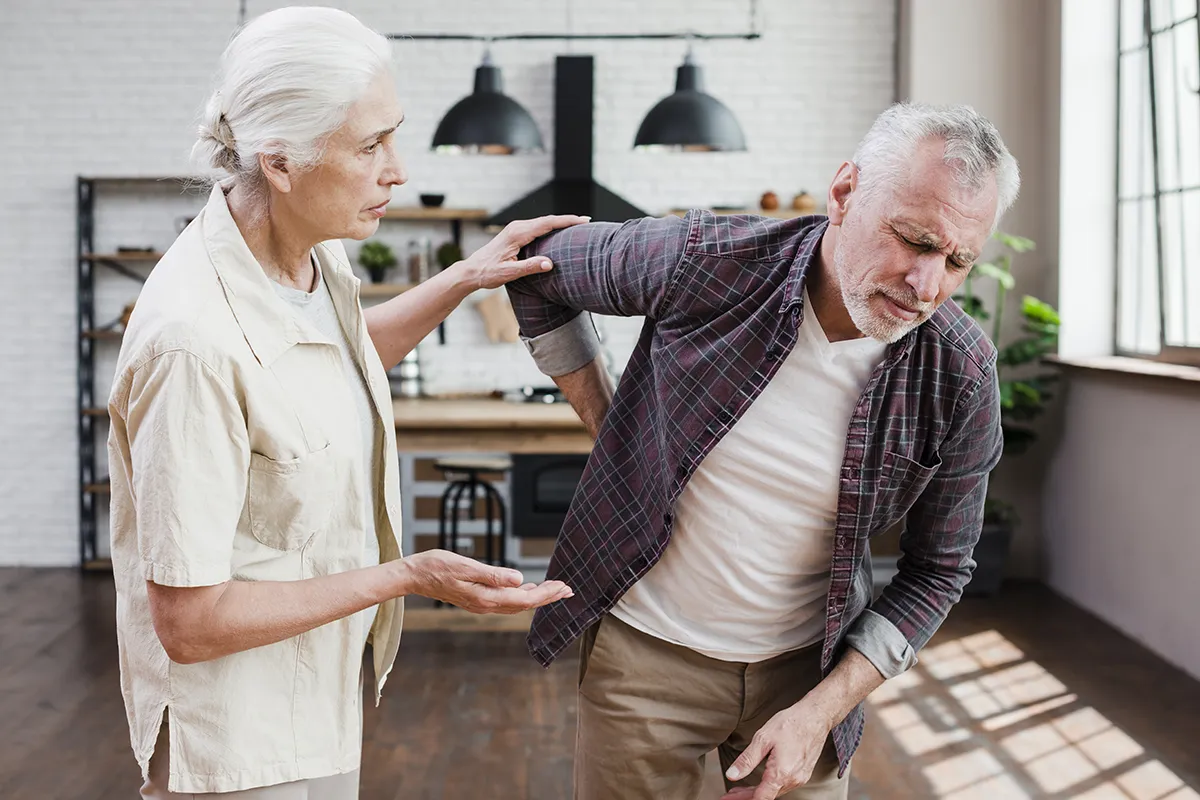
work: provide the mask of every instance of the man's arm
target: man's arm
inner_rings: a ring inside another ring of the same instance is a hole
[[[587,218],[570,215],[559,215],[511,222],[489,242],[467,258],[445,269],[420,285],[388,301],[364,310],[367,330],[386,371],[395,366],[410,352],[470,294],[476,290],[496,288],[521,276],[543,271],[552,267],[544,257],[516,259],[520,249],[550,231],[585,222]]]
[[[1000,459],[1003,446],[997,373],[993,365],[966,399],[953,424],[950,434],[939,449],[942,465],[908,513],[901,540],[896,574],[871,608],[863,612],[847,636],[847,645],[863,653],[887,679],[903,673],[916,662],[916,654],[928,641],[958,601],[975,565],[971,556],[981,533],[989,475]]]
[[[554,377],[554,381],[581,419],[593,440],[598,438],[600,428],[610,407],[614,390],[613,382],[601,356],[574,372]]]
[[[729,781],[737,781],[749,774],[766,758],[767,765],[761,784],[735,788],[723,796],[721,800],[771,800],[806,783],[810,778],[832,728],[883,682],[883,677],[867,658],[849,648],[828,676],[796,704],[776,714],[756,733],[747,747],[725,773]]]
[[[578,371],[600,356],[599,340],[587,312],[621,316],[644,316],[659,320],[671,306],[675,275],[685,253],[689,220],[672,216],[663,219],[645,218],[623,223],[593,223],[569,228],[540,238],[521,252],[521,257],[544,256],[553,261],[554,270],[525,277],[506,285],[523,339],[542,372],[556,378]]]

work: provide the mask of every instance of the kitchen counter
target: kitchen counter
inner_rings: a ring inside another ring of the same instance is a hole
[[[493,399],[418,399],[396,398],[393,402],[399,452],[485,452],[508,453],[590,453],[592,442],[582,422],[568,403],[537,403],[515,402]]]

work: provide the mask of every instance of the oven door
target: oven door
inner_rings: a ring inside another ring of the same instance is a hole
[[[511,493],[512,535],[518,538],[556,538],[579,484],[588,456],[575,454],[514,454]]]

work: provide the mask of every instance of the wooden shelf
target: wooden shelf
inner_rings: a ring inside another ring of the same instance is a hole
[[[110,484],[107,480],[102,482],[87,484],[84,485],[84,491],[91,494],[111,494],[111,488]]]
[[[390,298],[414,288],[414,284],[379,284],[364,282],[360,286],[360,297],[367,298]]]
[[[423,221],[480,221],[489,217],[490,213],[485,209],[465,209],[413,206],[389,208],[384,215],[384,219]]]
[[[123,331],[117,330],[89,330],[82,333],[83,338],[87,338],[95,340],[119,340],[123,338]]]
[[[163,257],[163,253],[135,251],[131,252],[103,253],[86,253],[82,256],[85,260],[96,261],[155,261],[159,260]]]
[[[82,414],[86,416],[99,417],[109,417],[109,412],[107,408],[95,407],[97,408],[87,408],[83,409]]]
[[[83,180],[101,183],[206,183],[207,179],[202,176],[193,175],[189,176],[182,175],[132,176],[84,176]]]
[[[112,572],[112,562],[110,558],[97,558],[84,562],[82,566],[84,571],[93,572]]]

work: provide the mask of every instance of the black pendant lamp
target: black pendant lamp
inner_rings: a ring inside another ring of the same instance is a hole
[[[690,45],[683,62],[677,69],[675,92],[658,102],[647,114],[636,133],[634,149],[680,151],[685,152],[746,151],[744,134],[734,115],[726,105],[703,91],[703,78],[700,66],[694,63]]]
[[[540,133],[532,117],[526,109],[502,91],[502,78],[499,68],[492,64],[490,51],[485,51],[482,63],[476,68],[473,93],[457,102],[445,115],[435,131],[431,148],[438,153],[474,153],[507,155],[524,152],[536,152],[544,149]]]

